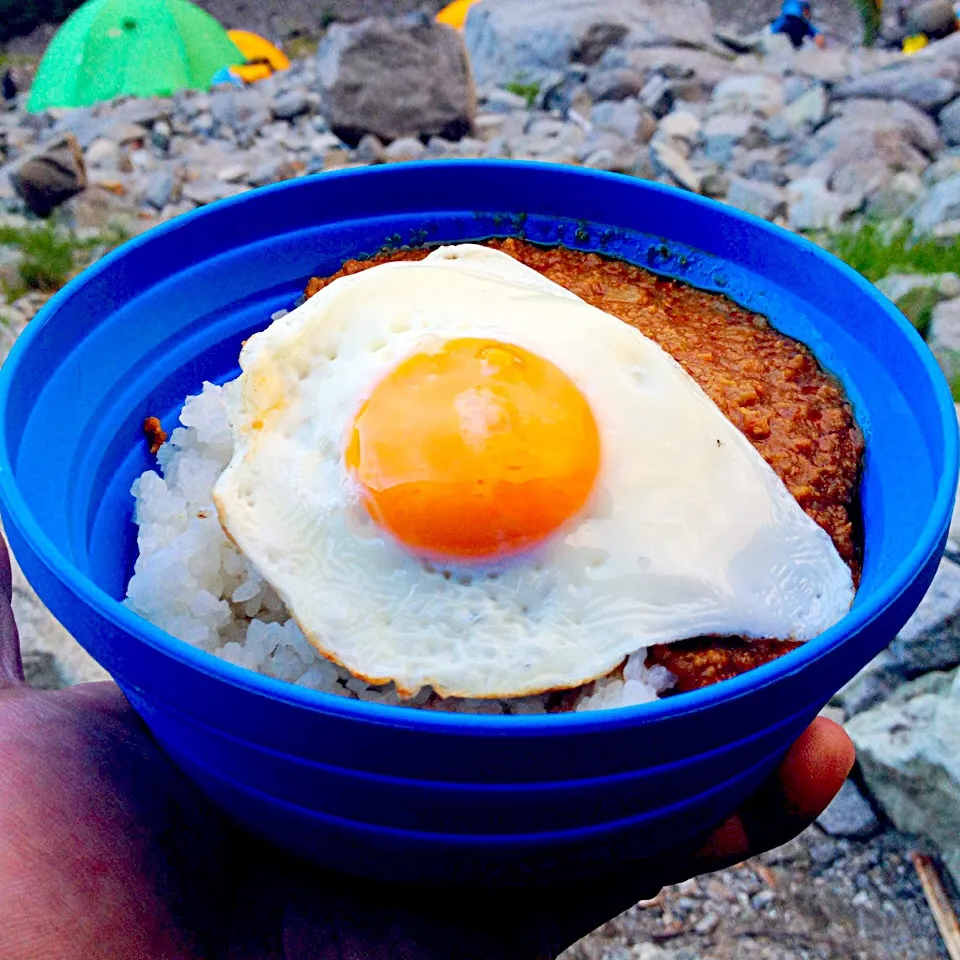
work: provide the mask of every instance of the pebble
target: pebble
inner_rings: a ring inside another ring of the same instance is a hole
[[[704,914],[704,917],[695,925],[694,929],[697,934],[703,936],[707,936],[714,932],[720,923],[720,917],[715,913],[711,913]]]
[[[277,96],[271,107],[272,116],[281,120],[292,120],[308,112],[310,108],[310,100],[305,90],[292,90]]]
[[[866,801],[855,784],[848,780],[828,807],[817,819],[818,825],[831,836],[864,839],[875,833],[880,828],[880,823],[870,804]]]

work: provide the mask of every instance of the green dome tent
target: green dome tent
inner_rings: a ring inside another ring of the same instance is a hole
[[[89,0],[68,18],[51,42],[41,62],[27,106],[32,113],[55,107],[79,107],[121,96],[166,96],[180,89],[209,89],[213,76],[224,67],[244,63],[244,58],[222,26],[212,17],[187,0]]]

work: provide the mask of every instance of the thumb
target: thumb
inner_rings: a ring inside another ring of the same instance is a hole
[[[25,683],[21,658],[19,636],[11,605],[12,595],[12,576],[10,560],[7,545],[0,536],[0,691],[20,686]]]

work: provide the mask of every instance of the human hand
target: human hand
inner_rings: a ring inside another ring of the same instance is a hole
[[[0,956],[5,960],[362,960],[532,960],[551,957],[601,923],[666,885],[726,866],[786,842],[808,825],[832,799],[853,765],[854,748],[840,726],[819,718],[791,748],[773,779],[696,850],[681,849],[605,881],[523,896],[490,889],[473,892],[390,888],[330,875],[293,861],[231,828],[165,757],[115,685],[100,682],[49,693],[31,690],[24,684],[12,611],[9,560],[0,540],[0,919]]]

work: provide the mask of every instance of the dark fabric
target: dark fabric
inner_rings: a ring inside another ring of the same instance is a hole
[[[799,49],[806,38],[816,36],[817,32],[806,19],[792,15],[787,15],[779,18],[772,27],[773,32],[786,34],[790,39],[793,47]]]
[[[5,101],[12,101],[17,96],[18,90],[10,69],[8,69],[3,73],[2,84],[2,94]]]

